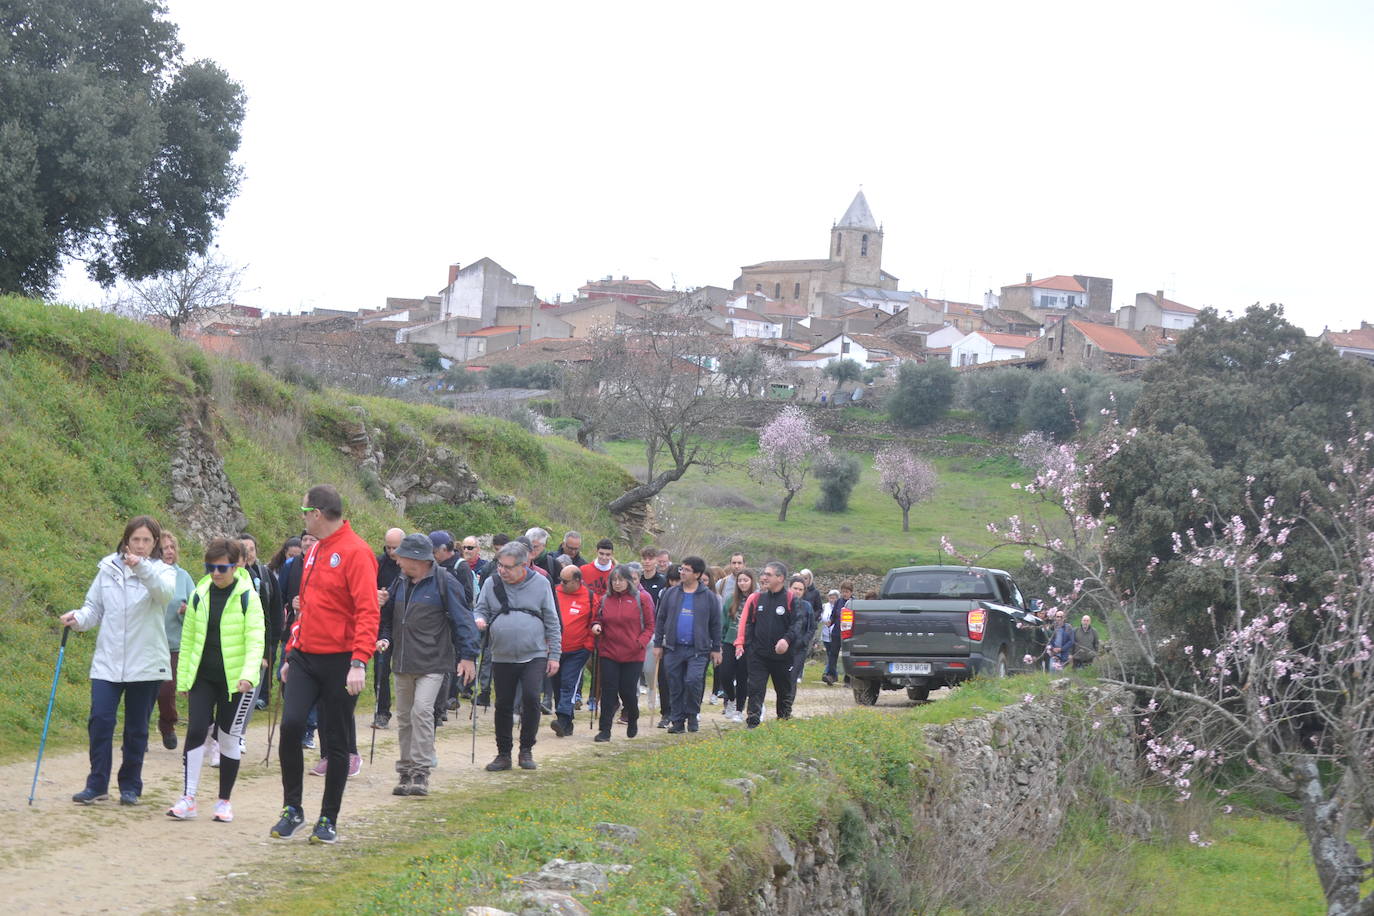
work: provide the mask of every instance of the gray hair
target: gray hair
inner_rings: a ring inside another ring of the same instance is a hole
[[[529,539],[532,543],[547,543],[549,539],[549,532],[542,528],[534,527],[527,530],[524,536]]]
[[[576,538],[582,541],[583,537],[582,534],[575,530],[568,530],[564,536],[563,540],[565,541],[569,538]]]
[[[633,594],[633,591],[636,587],[637,578],[629,564],[620,564],[613,568],[608,576],[607,585],[607,592],[611,593],[611,580],[617,578],[623,579],[626,583],[628,593]]]
[[[789,579],[789,573],[785,564],[780,561],[773,560],[765,564],[763,570],[771,570],[776,575],[785,580]]]
[[[643,571],[643,565],[637,561],[633,561],[622,565],[624,565],[632,571],[636,577],[642,577]]]
[[[512,541],[500,548],[496,555],[498,559],[504,557],[512,559],[522,566],[526,565],[529,559],[529,550],[522,544],[517,541]]]

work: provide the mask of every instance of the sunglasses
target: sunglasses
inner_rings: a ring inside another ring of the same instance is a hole
[[[461,549],[465,551],[470,550],[474,550],[478,549],[477,545],[462,545]]]
[[[304,514],[308,514],[309,512],[316,511],[317,507],[301,506],[300,511]]]
[[[232,570],[236,569],[236,564],[231,564],[205,563],[204,566],[206,573],[226,573]]]

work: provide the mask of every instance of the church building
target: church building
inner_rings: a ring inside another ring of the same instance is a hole
[[[832,225],[827,258],[820,259],[766,261],[743,267],[733,286],[736,292],[761,294],[777,301],[802,305],[811,316],[823,316],[823,293],[838,293],[860,287],[894,290],[898,289],[898,279],[881,269],[883,230],[875,219],[863,193],[859,191],[840,220]]]

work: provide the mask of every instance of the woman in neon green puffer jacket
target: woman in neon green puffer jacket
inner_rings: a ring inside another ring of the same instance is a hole
[[[210,541],[205,554],[206,574],[189,600],[183,625],[176,687],[187,696],[188,724],[184,747],[185,789],[182,798],[167,811],[169,816],[182,820],[196,817],[196,794],[210,726],[213,722],[220,737],[221,759],[218,798],[213,819],[227,822],[233,819],[229,798],[238,772],[241,742],[254,703],[255,689],[260,680],[265,637],[263,613],[259,598],[246,572],[237,566],[242,550],[237,540],[218,538]]]

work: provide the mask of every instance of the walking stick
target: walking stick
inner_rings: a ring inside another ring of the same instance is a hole
[[[594,712],[590,701],[587,705],[589,713],[589,729],[594,726],[596,713],[600,712],[602,703],[599,691],[599,635],[594,637],[594,648],[592,657],[591,688],[591,698],[595,699],[596,705]]]
[[[35,797],[38,778],[54,705],[55,695],[64,658],[66,643],[71,630],[64,625],[61,641],[43,728],[33,782],[27,804],[32,805]]]
[[[285,687],[284,682],[278,680],[278,687],[269,703],[269,730],[267,738],[265,755],[263,765],[270,766],[270,757],[273,746],[277,715],[277,704],[278,700],[284,692]]]
[[[375,762],[375,752],[377,728],[375,716],[374,718],[372,728],[371,744],[369,758],[369,766],[371,767]]]

